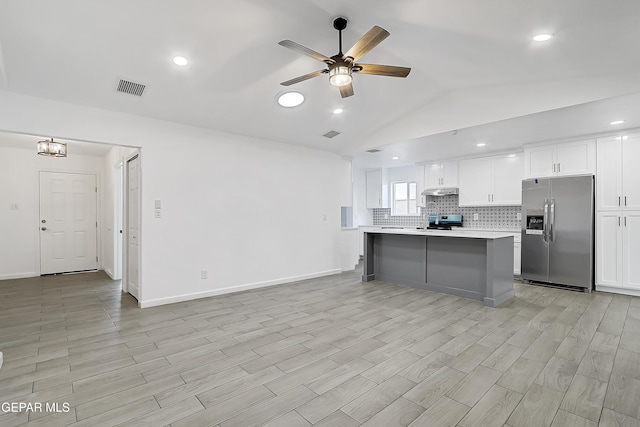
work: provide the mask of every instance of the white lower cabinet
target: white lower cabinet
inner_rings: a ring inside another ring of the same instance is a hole
[[[521,234],[517,232],[514,236],[514,275],[521,275]]]
[[[640,246],[640,211],[612,211],[608,212],[598,212],[596,216],[596,286],[602,286],[625,289],[631,289],[640,291]]]

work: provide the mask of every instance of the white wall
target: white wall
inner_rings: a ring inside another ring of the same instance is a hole
[[[141,203],[142,281],[140,300],[142,307],[340,272],[340,194],[345,160],[331,153],[102,110],[57,102],[0,91],[0,130],[141,147],[142,193]],[[154,202],[162,199],[163,218],[154,219]],[[209,269],[209,279],[200,279],[200,269]]]
[[[39,171],[76,172],[96,175],[98,186],[102,186],[102,157],[70,154],[68,158],[53,158],[36,155],[35,144],[24,148],[0,147],[0,180],[3,184],[0,188],[0,221],[2,233],[0,239],[0,279],[36,276],[40,274],[39,252]],[[11,204],[17,204],[18,210],[10,209]],[[99,197],[98,204],[100,209],[101,201]]]

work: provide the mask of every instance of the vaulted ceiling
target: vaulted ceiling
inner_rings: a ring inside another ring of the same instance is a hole
[[[25,94],[332,151],[344,155],[359,157],[366,149],[400,143],[420,147],[431,135],[640,92],[640,2],[636,0],[486,0],[350,0],[215,0],[121,0],[101,1],[71,0],[0,0],[0,89]],[[331,25],[336,16],[344,16],[350,21],[343,35],[345,49],[376,24],[392,34],[361,61],[412,67],[411,74],[405,79],[365,75],[354,75],[354,96],[343,99],[324,75],[293,86],[307,97],[301,107],[286,109],[277,105],[276,96],[285,89],[280,82],[323,68],[323,64],[276,44],[287,38],[328,56],[338,53],[337,31]],[[142,98],[115,91],[120,78],[147,85]],[[533,42],[532,35],[551,32],[554,36],[548,43]],[[171,61],[176,54],[189,58],[189,65],[180,68]],[[332,129],[341,133],[331,140],[321,136]],[[338,116],[331,112],[338,107],[345,111]],[[445,152],[431,152],[435,159]],[[603,113],[603,122],[611,119]]]

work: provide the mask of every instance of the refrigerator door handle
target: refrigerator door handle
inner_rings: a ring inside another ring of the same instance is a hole
[[[545,199],[544,203],[543,214],[543,241],[547,243],[549,242],[548,237],[548,217],[549,203],[548,199]]]
[[[550,203],[549,224],[549,241],[554,241],[555,237],[555,223],[554,225],[555,219],[555,199],[551,199]]]

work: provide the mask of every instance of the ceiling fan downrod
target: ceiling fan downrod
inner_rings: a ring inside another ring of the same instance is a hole
[[[347,24],[347,20],[343,17],[339,17],[334,20],[333,25],[335,29],[339,31],[339,51],[338,55],[343,57],[342,46],[342,30],[346,29]]]

